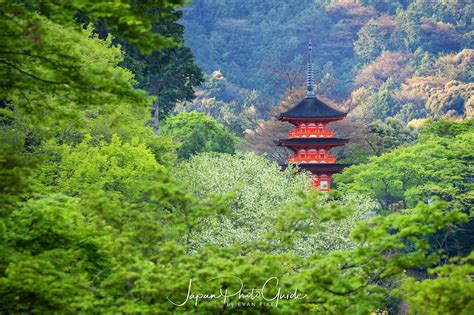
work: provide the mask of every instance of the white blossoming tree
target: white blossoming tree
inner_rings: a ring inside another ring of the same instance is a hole
[[[271,218],[283,213],[291,205],[299,202],[310,186],[310,177],[303,173],[297,174],[291,170],[281,172],[278,165],[252,153],[234,155],[224,154],[201,154],[179,164],[174,171],[176,178],[183,182],[188,191],[202,200],[213,194],[228,194],[232,196],[228,215],[217,215],[206,219],[205,230],[196,231],[190,241],[197,250],[207,243],[223,246],[229,246],[236,243],[248,243],[264,239],[266,232],[270,231],[273,224]],[[291,249],[300,255],[307,256],[317,251],[321,252],[352,248],[353,244],[350,238],[350,231],[354,226],[355,222],[366,219],[376,204],[369,200],[353,195],[341,197],[341,203],[348,206],[353,212],[350,216],[337,221],[329,221],[321,224],[318,233],[299,237]],[[322,204],[328,201],[322,194],[319,200]]]

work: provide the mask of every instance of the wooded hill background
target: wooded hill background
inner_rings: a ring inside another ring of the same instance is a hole
[[[334,101],[365,123],[393,116],[406,123],[427,117],[443,117],[456,118],[469,117],[474,114],[473,86],[474,34],[472,27],[473,5],[471,1],[443,1],[421,0],[411,1],[291,0],[287,1],[265,0],[195,0],[192,5],[185,7],[182,23],[185,27],[185,39],[196,58],[197,63],[207,75],[207,84],[201,92],[200,106],[222,120],[227,110],[236,115],[252,105],[260,117],[268,118],[268,110],[277,104],[287,91],[304,85],[308,40],[312,41],[317,93]]]

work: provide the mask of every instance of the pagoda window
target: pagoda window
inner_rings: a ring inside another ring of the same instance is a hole
[[[302,123],[300,126],[300,129],[303,134],[306,133],[306,124]]]
[[[319,124],[318,129],[319,129],[319,133],[322,134],[324,130],[324,126],[321,124]]]
[[[328,180],[325,178],[321,178],[321,181],[320,179],[319,185],[320,189],[325,190],[329,189],[328,188]]]
[[[326,150],[322,149],[320,151],[320,158],[324,158],[325,156],[325,151]]]
[[[326,174],[322,174],[320,177],[320,184],[319,186],[321,190],[327,190],[329,189],[329,185],[328,176]]]

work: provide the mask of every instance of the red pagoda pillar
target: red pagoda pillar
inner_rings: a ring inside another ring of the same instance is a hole
[[[331,175],[341,171],[347,164],[337,164],[335,156],[330,155],[331,148],[344,145],[348,143],[349,139],[343,139],[334,137],[334,132],[326,127],[331,122],[340,120],[346,117],[347,113],[336,110],[323,102],[316,97],[313,91],[313,73],[311,59],[311,41],[309,47],[310,55],[310,60],[308,64],[307,94],[306,97],[289,110],[280,114],[277,118],[281,121],[287,121],[294,125],[296,128],[290,131],[287,139],[281,139],[276,143],[293,151],[295,153],[287,159],[286,163],[281,166],[286,168],[288,164],[296,164],[302,169],[310,171],[313,177],[313,186],[319,190],[325,192],[329,192],[331,185]]]

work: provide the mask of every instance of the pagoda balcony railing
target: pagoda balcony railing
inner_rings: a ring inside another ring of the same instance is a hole
[[[289,131],[288,139],[289,138],[307,138],[311,137],[322,138],[330,138],[334,137],[334,132],[332,131],[324,131],[320,132],[317,128],[309,128],[304,132],[301,130],[293,130]]]
[[[290,164],[315,163],[316,164],[325,164],[330,163],[328,164],[336,163],[336,158],[332,156],[322,158],[318,155],[314,155],[308,154],[303,157],[304,156],[298,156],[292,157],[287,159],[287,163]]]

